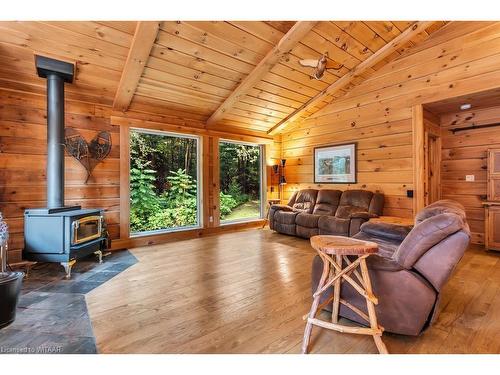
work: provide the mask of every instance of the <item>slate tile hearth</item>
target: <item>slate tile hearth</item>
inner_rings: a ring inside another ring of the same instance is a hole
[[[85,294],[105,283],[137,262],[137,260],[128,250],[118,252],[114,252],[104,258],[104,262],[100,265],[93,256],[78,261],[74,266],[71,280],[64,279],[65,273],[63,267],[58,264],[50,263],[38,264],[33,267],[28,278],[24,279],[15,322],[0,330],[0,354],[10,353],[29,354],[74,353],[97,353],[91,322],[88,315]]]

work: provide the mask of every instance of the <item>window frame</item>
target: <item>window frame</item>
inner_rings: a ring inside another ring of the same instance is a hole
[[[129,238],[138,238],[148,236],[179,232],[201,229],[204,227],[203,218],[203,198],[204,194],[203,189],[203,157],[202,159],[203,151],[203,141],[201,136],[160,130],[146,129],[138,127],[129,127],[129,132],[135,132],[154,135],[170,137],[175,137],[193,139],[196,141],[196,148],[197,152],[196,157],[197,169],[196,167],[197,191],[197,224],[195,225],[186,226],[153,230],[138,232],[132,232],[129,219],[128,226]],[[131,167],[130,146],[130,136],[129,134],[127,146],[129,150],[128,171],[128,175],[129,205],[128,216],[130,219],[130,171]]]
[[[258,146],[260,150],[259,162],[260,172],[260,187],[259,192],[260,206],[259,215],[258,217],[246,218],[230,220],[223,220],[219,218],[219,226],[224,226],[234,224],[245,223],[263,220],[265,215],[265,205],[267,201],[266,194],[267,189],[266,184],[267,179],[266,176],[265,160],[266,162],[265,153],[265,145],[258,143],[246,142],[223,138],[218,138],[218,147],[220,151],[220,143],[228,143],[240,145],[254,146]],[[219,175],[219,179],[218,184],[220,190],[220,157],[218,161]],[[218,204],[220,207],[220,197],[218,200]]]

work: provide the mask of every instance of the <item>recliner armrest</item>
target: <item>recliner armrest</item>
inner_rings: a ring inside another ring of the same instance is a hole
[[[371,218],[373,217],[377,217],[377,215],[367,212],[362,212],[354,212],[350,214],[348,220],[350,221],[349,230],[349,236],[353,236],[359,232],[360,230],[361,225],[363,224]]]
[[[293,208],[291,206],[284,204],[275,204],[271,206],[271,210],[272,209],[276,211],[293,211]]]
[[[375,214],[367,212],[354,212],[349,215],[349,217],[350,219],[357,218],[369,220],[371,218],[375,218],[379,216]]]
[[[292,212],[293,210],[294,209],[290,206],[285,204],[273,204],[269,209],[268,217],[269,221],[269,225],[270,229],[274,229],[274,217],[275,213],[279,211],[283,211]]]

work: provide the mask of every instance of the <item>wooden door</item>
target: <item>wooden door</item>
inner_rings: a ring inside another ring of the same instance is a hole
[[[440,180],[441,158],[441,129],[436,123],[427,117],[424,117],[424,173],[425,177],[424,188],[424,200],[426,206],[440,199]]]
[[[500,201],[500,149],[489,149],[488,152],[488,201]]]
[[[429,133],[427,142],[428,146],[428,161],[427,174],[428,188],[426,198],[426,204],[432,203],[440,199],[440,179],[441,157],[441,138]]]
[[[486,248],[493,250],[500,250],[500,206],[491,206],[486,209],[487,218],[486,216],[487,223],[486,228],[487,233],[486,234]]]

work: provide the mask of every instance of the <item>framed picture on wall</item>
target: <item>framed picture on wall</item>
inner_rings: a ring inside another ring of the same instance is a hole
[[[356,183],[357,180],[356,175],[356,143],[334,145],[318,147],[314,148],[314,183]]]

